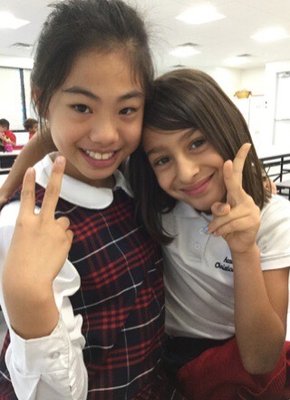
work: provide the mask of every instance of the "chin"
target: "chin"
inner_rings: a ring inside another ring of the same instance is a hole
[[[191,201],[189,200],[184,202],[188,203],[187,204],[199,212],[204,212],[209,213],[207,212],[211,213],[211,204],[213,203],[207,204],[207,202],[200,200],[202,201]]]

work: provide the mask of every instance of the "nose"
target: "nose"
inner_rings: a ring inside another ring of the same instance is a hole
[[[177,160],[176,165],[176,175],[179,181],[184,184],[191,183],[194,176],[198,174],[199,170],[199,165],[196,161],[191,158],[187,157],[182,157],[181,159]]]
[[[119,134],[118,129],[116,122],[112,116],[108,115],[104,115],[101,117],[99,116],[94,122],[91,130],[89,136],[90,140],[94,142],[99,144],[100,146],[105,147],[109,146],[117,142],[119,138]]]

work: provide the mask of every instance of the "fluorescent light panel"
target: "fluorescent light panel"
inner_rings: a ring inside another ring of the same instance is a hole
[[[0,29],[17,29],[29,23],[30,23],[30,21],[17,18],[11,13],[7,11],[0,11],[0,21],[1,21],[0,25]]]
[[[266,43],[272,42],[280,40],[287,38],[289,38],[289,34],[288,33],[284,28],[280,27],[270,27],[261,30],[255,33],[251,38],[259,42]]]
[[[219,13],[213,5],[209,4],[201,4],[189,8],[177,16],[176,19],[177,19],[188,24],[193,24],[197,25],[206,23],[218,20],[225,18],[224,14]]]

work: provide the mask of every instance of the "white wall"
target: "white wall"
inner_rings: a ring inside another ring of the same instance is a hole
[[[243,114],[248,123],[253,140],[260,155],[272,154],[290,149],[290,130],[284,134],[283,141],[278,141],[277,129],[274,124],[277,83],[277,73],[281,72],[290,71],[290,59],[285,61],[265,64],[265,67],[249,69],[250,70],[219,69],[205,71],[215,78],[230,97],[238,90],[246,89],[252,91],[252,96],[246,100],[239,100],[232,98]]]
[[[282,152],[288,149],[290,150],[290,130],[289,134],[285,135],[285,140],[278,142],[275,130],[274,118],[275,118],[276,93],[277,89],[277,73],[281,72],[290,71],[290,60],[286,60],[282,62],[267,63],[264,68],[259,68],[243,71],[241,74],[241,81],[240,79],[241,88],[245,88],[252,91],[253,97],[249,99],[249,107],[253,113],[251,115],[253,120],[249,122],[251,132],[255,144],[258,149],[260,154],[270,154],[274,152]]]
[[[233,98],[236,91],[240,86],[241,75],[241,71],[237,69],[230,68],[226,68],[218,67],[220,68],[205,69],[204,71],[208,73],[210,75],[215,79],[230,98]]]
[[[266,83],[265,88],[265,94],[267,101],[268,106],[268,110],[266,118],[268,129],[268,134],[272,140],[271,144],[275,145],[274,119],[275,117],[275,106],[277,83],[277,73],[281,72],[290,71],[290,60],[286,60],[281,62],[270,63],[266,65],[265,72],[265,79]],[[284,144],[290,148],[290,131],[289,133],[289,137],[288,142]]]
[[[264,67],[243,70],[224,68],[208,69],[204,71],[208,73],[220,84],[223,89],[239,108],[248,123],[253,140],[259,155],[263,156],[283,152],[288,149],[290,150],[290,132],[283,132],[279,135],[277,133],[277,129],[274,125],[276,97],[277,83],[277,73],[280,72],[290,71],[290,59],[282,62],[269,63]],[[252,96],[247,99],[243,99],[239,100],[232,95],[237,91],[244,89],[248,90],[252,92]],[[278,141],[279,136],[281,140],[282,133],[283,133],[283,141]]]
[[[4,67],[8,67],[25,68],[31,69],[33,65],[33,60],[30,58],[23,58],[0,56],[0,66]]]
[[[254,96],[260,95],[264,95],[265,93],[265,68],[263,67],[261,68],[257,68],[246,70],[241,71],[240,78],[240,87],[241,91],[243,89],[250,90]]]

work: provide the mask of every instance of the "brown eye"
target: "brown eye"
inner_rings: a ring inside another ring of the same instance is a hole
[[[81,113],[89,113],[90,111],[89,107],[84,104],[77,104],[72,107],[78,112]]]
[[[153,162],[154,167],[155,166],[162,166],[169,162],[169,157],[163,157]]]
[[[194,140],[192,143],[191,141],[190,147],[193,149],[197,148],[205,144],[206,142],[206,140],[204,139],[198,139]]]
[[[123,109],[120,112],[120,114],[125,115],[130,115],[136,111],[136,109],[132,107],[127,107]]]

